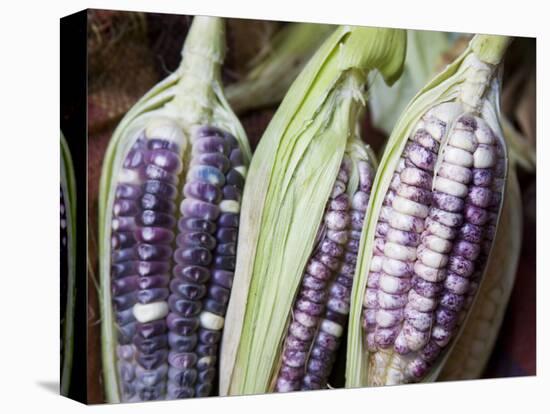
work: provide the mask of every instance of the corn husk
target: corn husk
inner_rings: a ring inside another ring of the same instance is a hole
[[[220,395],[236,395],[260,393],[271,391],[285,330],[289,321],[292,304],[307,260],[312,251],[324,209],[346,148],[357,136],[357,121],[365,102],[365,84],[369,70],[377,68],[388,83],[393,83],[400,74],[404,58],[406,38],[404,31],[343,26],[339,28],[325,41],[293,84],[262,138],[252,161],[243,197],[238,255],[232,296],[229,305],[222,345],[220,380]]]
[[[436,63],[444,52],[448,50],[452,43],[447,33],[435,31],[407,30],[407,56],[403,73],[399,80],[390,89],[379,76],[373,80],[369,93],[369,105],[372,121],[375,126],[383,131],[389,136],[398,118],[414,95],[426,84],[434,74]]]
[[[419,119],[431,108],[442,103],[460,100],[466,109],[478,113],[501,138],[499,97],[500,91],[500,76],[485,77],[474,62],[478,60],[493,65],[498,65],[511,39],[501,36],[477,35],[470,43],[464,52],[442,72],[420,90],[408,105],[398,121],[390,137],[380,163],[373,186],[369,207],[369,213],[365,220],[360,246],[356,274],[353,286],[348,334],[346,374],[346,387],[360,387],[371,383],[372,379],[369,375],[369,362],[370,356],[363,339],[363,330],[361,325],[362,307],[372,255],[376,226],[384,198],[395,170],[408,139]],[[427,382],[435,381],[454,344],[449,344],[439,357],[430,373],[423,379]],[[459,331],[454,340],[461,335]]]
[[[62,395],[67,396],[69,391],[74,350],[74,322],[75,300],[76,288],[75,290],[76,262],[76,184],[72,160],[68,145],[62,133],[61,132],[60,139],[61,150],[60,157],[60,184],[65,200],[65,209],[67,228],[67,297],[60,300],[66,300],[66,311],[65,315],[61,315],[62,323],[62,330],[61,335],[63,343],[64,355],[61,368],[60,391]]]

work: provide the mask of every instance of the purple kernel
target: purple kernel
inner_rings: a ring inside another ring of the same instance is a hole
[[[204,310],[215,314],[220,316],[224,316],[226,311],[226,305],[211,299],[209,299],[204,302]]]
[[[244,165],[244,158],[240,149],[236,149],[232,150],[230,156],[231,165],[234,166],[239,166]]]
[[[194,367],[197,361],[197,356],[195,353],[185,352],[177,352],[171,351],[168,355],[168,363],[173,367],[181,370],[185,370]]]
[[[183,232],[190,231],[211,233],[214,233],[216,226],[212,221],[196,218],[187,217],[179,219],[178,226],[179,230]]]
[[[219,243],[216,247],[216,254],[218,254],[221,256],[235,256],[237,253],[237,243]]]
[[[182,299],[174,295],[171,295],[168,301],[169,305],[171,311],[185,317],[190,317],[198,315],[201,310],[201,303],[197,301]]]
[[[223,187],[223,199],[228,200],[234,200],[240,202],[242,198],[242,190],[235,186],[231,185],[227,185]]]
[[[218,153],[205,153],[203,154],[197,154],[193,157],[192,164],[199,165],[205,165],[213,167],[224,173],[230,168],[230,163],[228,159],[225,155]]]
[[[141,323],[137,324],[136,329],[136,335],[137,335],[143,338],[149,338],[160,335],[164,334],[167,328],[165,320],[157,320],[145,323]]]
[[[176,249],[174,256],[174,260],[179,264],[191,265],[204,266],[209,266],[212,260],[212,256],[209,250],[204,248],[199,247],[195,247],[183,248],[184,247]]]
[[[209,183],[200,181],[191,181],[186,183],[183,190],[185,197],[191,198],[195,198],[202,201],[214,204],[218,204],[222,197],[222,193],[219,187]]]
[[[200,342],[206,344],[213,345],[218,343],[221,339],[221,333],[222,332],[213,330],[205,329],[201,329],[200,331],[199,329],[199,334]]]
[[[196,331],[199,326],[199,320],[194,317],[189,318],[181,317],[173,313],[169,313],[166,319],[167,325],[170,330],[182,336],[186,336],[190,335]]]
[[[220,214],[220,210],[218,205],[190,198],[185,198],[182,202],[180,206],[180,210],[182,214],[186,217],[193,217],[205,220],[212,221],[216,220]]]
[[[186,335],[179,335],[174,332],[168,332],[168,341],[171,349],[176,352],[190,352],[194,350],[197,343],[198,339],[196,334]]]
[[[176,187],[172,184],[156,180],[147,180],[143,186],[143,192],[155,195],[161,198],[166,199],[174,199],[178,192]]]
[[[450,212],[459,212],[463,210],[464,204],[464,200],[458,197],[443,193],[439,192],[433,192],[433,202],[436,207],[443,210]]]
[[[473,183],[475,186],[488,187],[491,185],[493,178],[493,173],[491,169],[474,169],[472,170],[473,174]]]
[[[177,278],[182,278],[192,282],[200,284],[206,282],[210,277],[210,270],[207,268],[195,265],[180,265],[182,264],[174,266],[173,275]]]
[[[160,301],[163,301],[167,299],[169,295],[169,290],[166,288],[155,288],[151,289],[141,290],[136,293],[136,297],[138,302],[144,304]]]
[[[236,258],[233,256],[217,256],[214,258],[214,262],[213,266],[217,269],[221,269],[230,271],[234,271],[235,270]]]
[[[140,336],[135,336],[133,342],[137,349],[141,352],[147,354],[152,354],[157,351],[166,348],[168,344],[166,335],[160,335],[148,338],[144,338]]]
[[[149,354],[144,354],[140,352],[137,353],[136,359],[139,365],[148,370],[151,370],[157,368],[166,361],[167,355],[167,350],[159,350]]]
[[[239,225],[239,214],[233,213],[221,213],[218,219],[218,225],[222,227],[232,227],[237,228]]]
[[[212,285],[211,285],[208,290],[209,298],[213,299],[214,300],[223,305],[227,304],[229,300],[230,292],[229,290],[220,286]]]
[[[175,220],[173,216],[174,215],[153,211],[155,210],[144,210],[141,214],[137,216],[137,221],[140,225],[145,226],[159,227],[172,228],[175,224]]]
[[[461,310],[464,302],[464,297],[461,295],[457,295],[453,293],[446,291],[443,295],[440,301],[440,305],[452,311],[457,312]]]
[[[478,207],[486,208],[490,205],[492,197],[492,191],[484,187],[474,186],[470,188],[470,189],[466,198],[468,202]]]
[[[115,192],[115,196],[118,200],[120,198],[136,200],[142,195],[142,191],[140,187],[136,185],[128,184],[118,184]]]
[[[179,234],[176,240],[178,246],[183,247],[201,247],[206,249],[211,250],[216,246],[216,240],[211,234],[204,232],[185,232]]]
[[[231,289],[233,280],[233,272],[219,269],[214,269],[216,270],[212,270],[212,283],[219,285],[228,289]]]

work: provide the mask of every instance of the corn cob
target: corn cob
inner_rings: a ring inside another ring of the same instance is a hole
[[[471,305],[487,264],[500,214],[507,169],[507,157],[498,118],[498,96],[499,92],[498,65],[510,40],[504,37],[479,35],[474,38],[465,52],[459,58],[418,93],[400,118],[389,141],[374,182],[365,233],[361,241],[357,274],[353,284],[346,373],[347,387],[394,384],[432,379],[436,377]]]
[[[229,304],[226,329],[223,336],[220,375],[220,395],[234,395],[324,387],[347,319],[350,286],[355,264],[359,233],[365,213],[373,172],[372,157],[359,138],[358,121],[365,104],[365,87],[368,71],[376,67],[390,84],[398,77],[403,64],[406,38],[403,30],[340,27],[334,32],[319,49],[293,84],[263,136],[253,158],[243,198],[243,211],[233,295]]]
[[[241,197],[250,151],[243,129],[227,103],[222,90],[220,68],[224,53],[224,23],[220,18],[195,17],[184,46],[180,68],[143,97],[126,115],[112,137],[103,166],[99,204],[100,216],[100,262],[103,362],[107,398],[109,402],[155,400],[207,396],[214,390],[220,338],[233,277]]]
[[[289,87],[301,71],[309,59],[321,44],[336,27],[331,25],[306,23],[289,23],[275,34],[271,42],[261,49],[257,56],[250,61],[250,70],[243,79],[227,86],[226,91],[227,98],[236,113],[242,113],[252,109],[278,104],[283,98]]]
[[[76,254],[76,228],[75,224],[76,208],[75,178],[72,161],[67,143],[61,132],[60,141],[61,145],[60,182],[60,284],[61,288],[60,303],[60,325],[61,340],[60,391],[62,395],[68,396],[70,384],[74,345],[74,317]]]

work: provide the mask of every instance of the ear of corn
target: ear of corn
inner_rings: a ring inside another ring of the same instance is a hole
[[[352,293],[346,372],[346,386],[382,385],[435,379],[461,329],[485,269],[499,217],[507,169],[507,156],[499,121],[499,92],[498,65],[509,42],[506,37],[477,35],[465,52],[417,94],[398,121],[388,143],[374,182]]]
[[[250,63],[251,69],[244,78],[226,88],[226,96],[234,111],[241,113],[251,109],[277,104],[282,100],[288,88],[301,71],[309,59],[320,45],[336,27],[332,25],[305,23],[289,23],[277,32],[273,38]]]
[[[329,268],[338,269],[343,247],[332,246],[341,253],[312,254],[317,246],[323,250],[323,221],[326,225],[325,232],[347,229],[353,219],[340,209],[331,213],[332,197],[353,197],[356,191],[370,191],[368,153],[359,141],[357,126],[358,117],[365,103],[364,88],[369,70],[377,68],[390,84],[397,79],[403,64],[406,38],[404,32],[399,30],[340,27],[322,45],[293,84],[263,136],[253,158],[243,200],[242,220],[233,295],[230,302],[223,340],[220,380],[220,395],[237,395],[322,386],[321,379],[330,369],[330,356],[322,363],[319,341],[334,352],[347,313],[346,296],[335,298],[334,303],[341,303],[339,322],[333,323],[323,311],[331,307],[317,307],[317,314],[311,309],[324,300],[320,297],[307,296],[302,290],[310,281],[318,288],[307,290],[325,295],[328,287],[321,274],[330,274]],[[306,384],[304,359],[307,346],[311,349],[310,361],[317,360],[318,366],[307,365],[314,380]],[[357,220],[362,221],[368,195],[364,193],[358,202]],[[308,309],[301,308],[301,320],[298,314],[300,300]],[[295,310],[292,304],[299,295]],[[314,327],[321,324],[320,332]],[[293,375],[301,375],[300,381]]]
[[[74,342],[74,313],[75,291],[76,251],[76,228],[75,224],[76,212],[76,185],[72,161],[67,142],[61,132],[60,141],[61,145],[60,168],[60,262],[61,284],[61,324],[60,328],[61,338],[61,370],[60,391],[62,395],[67,396],[69,391],[73,358]]]
[[[241,197],[250,151],[244,131],[228,104],[222,90],[220,68],[224,55],[224,25],[220,18],[195,17],[185,42],[180,68],[146,94],[127,114],[116,129],[105,156],[100,186],[99,209],[99,233],[103,372],[108,402],[168,399],[210,395],[214,389],[220,339],[233,276]]]

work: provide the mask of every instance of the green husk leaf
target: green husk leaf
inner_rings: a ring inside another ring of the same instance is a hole
[[[405,31],[344,26],[337,29],[322,45],[293,84],[263,136],[253,158],[243,196],[238,256],[232,295],[227,314],[222,347],[220,379],[220,395],[241,395],[270,391],[284,332],[289,319],[291,306],[305,266],[312,249],[325,207],[348,141],[356,135],[357,118],[364,105],[364,88],[369,70],[377,68],[388,82],[392,83],[399,77],[403,64],[406,41]]]
[[[282,100],[287,90],[314,52],[336,27],[332,25],[305,23],[292,23],[285,26],[276,33],[271,42],[266,45],[250,63],[251,69],[243,79],[227,86],[226,95],[234,111],[238,113],[243,113],[249,110],[277,104]]]
[[[227,102],[223,90],[221,79],[221,66],[225,52],[225,33],[223,19],[215,17],[196,16],[193,21],[182,51],[182,60],[177,70],[146,93],[128,112],[116,128],[105,154],[100,184],[99,211],[100,299],[102,327],[102,349],[103,373],[107,402],[120,402],[116,364],[116,335],[110,288],[110,261],[111,213],[114,200],[116,180],[126,154],[137,138],[138,132],[142,130],[149,121],[158,118],[168,118],[177,122],[187,136],[194,125],[206,123],[229,132],[237,139],[246,162],[251,158],[251,151],[243,128]]]
[[[389,136],[398,118],[415,93],[422,88],[434,73],[436,64],[442,53],[448,50],[451,45],[448,35],[442,32],[434,31],[408,30],[407,35],[407,53],[405,65],[402,76],[391,88],[385,84],[380,77],[376,77],[373,81],[369,91],[369,106],[373,124]]]
[[[64,319],[62,330],[62,339],[64,343],[64,358],[61,370],[60,391],[62,395],[67,396],[69,391],[74,350],[74,310],[76,290],[75,288],[76,266],[76,183],[73,164],[68,145],[62,132],[60,132],[60,183],[65,200],[65,205],[67,228],[67,249],[68,255],[67,260],[68,270],[67,274],[68,278],[67,285],[66,311],[65,315],[61,315]]]
[[[389,187],[392,177],[411,132],[422,115],[435,106],[441,103],[455,101],[461,97],[462,88],[468,86],[467,81],[472,79],[477,87],[479,79],[476,66],[471,64],[470,55],[474,55],[482,61],[499,62],[505,50],[502,45],[510,41],[499,36],[476,35],[464,52],[416,94],[398,120],[384,151],[372,188],[368,214],[365,219],[358,257],[358,261],[352,291],[347,347],[346,380],[346,387],[360,387],[368,384],[368,364],[369,354],[364,343],[361,323],[362,307],[372,255],[376,227],[385,195]],[[500,81],[496,76],[490,82],[479,87],[469,97],[477,97],[479,105],[472,109],[479,111],[492,128],[502,136],[499,120],[500,114],[499,101]],[[434,381],[449,354],[452,343],[440,358],[436,366],[424,380],[425,382]],[[482,55],[477,55],[478,50],[482,50]],[[482,94],[486,94],[486,99],[481,99]],[[469,87],[468,92],[473,91]],[[495,45],[492,50],[491,44]]]

